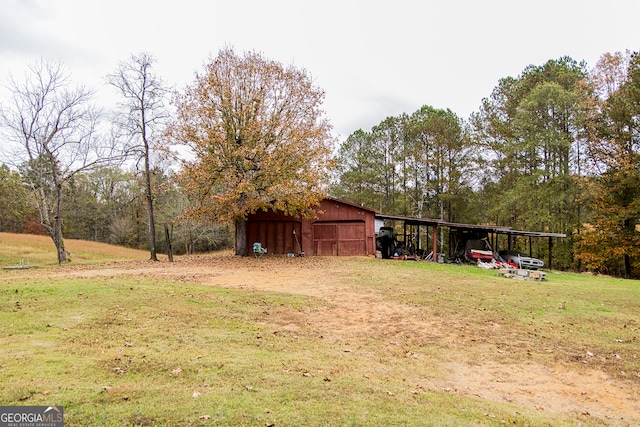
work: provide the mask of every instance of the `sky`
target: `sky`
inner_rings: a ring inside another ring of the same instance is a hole
[[[168,85],[180,90],[194,81],[195,75],[222,48],[231,47],[238,53],[255,51],[272,60],[306,70],[326,93],[323,106],[340,142],[358,129],[368,131],[387,117],[413,113],[424,105],[451,110],[464,120],[479,109],[482,99],[489,97],[501,78],[509,76],[516,77],[529,65],[541,65],[549,60],[569,56],[592,67],[603,53],[640,49],[640,0],[539,0],[535,1],[499,0],[368,0],[324,0],[320,1],[284,0],[0,0],[0,105],[6,103],[8,78],[23,80],[27,67],[42,58],[62,61],[70,71],[74,82],[88,85],[96,91],[96,103],[109,105],[116,95],[113,88],[105,84],[105,76],[133,54],[150,53],[157,60],[155,71]]]

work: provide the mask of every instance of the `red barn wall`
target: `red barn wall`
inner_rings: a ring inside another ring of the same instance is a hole
[[[285,215],[281,212],[259,212],[248,216],[247,225],[247,246],[251,252],[254,242],[259,242],[272,254],[284,254],[291,253],[298,254],[301,250],[306,255],[337,256],[346,256],[369,255],[375,254],[375,214],[373,210],[333,199],[324,199],[317,208],[318,217],[314,219],[306,219],[293,217]]]

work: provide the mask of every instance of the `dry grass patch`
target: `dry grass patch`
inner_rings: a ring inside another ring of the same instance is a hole
[[[5,233],[0,232],[0,267],[23,265],[30,266],[50,266],[57,265],[57,254],[55,246],[50,237],[44,236],[23,234]],[[150,258],[149,252],[96,242],[72,239],[65,239],[65,248],[71,253],[70,260],[75,264],[88,264],[103,263],[107,261],[142,260]]]

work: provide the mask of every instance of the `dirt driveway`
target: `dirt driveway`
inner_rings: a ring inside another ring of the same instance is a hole
[[[481,352],[481,357],[466,357],[465,346],[470,345],[455,325],[445,324],[442,319],[425,317],[417,307],[386,300],[383,293],[348,286],[343,278],[351,273],[353,262],[316,257],[290,259],[284,258],[241,258],[228,255],[203,257],[182,257],[173,263],[129,262],[95,266],[66,266],[57,271],[43,273],[51,276],[80,277],[115,276],[122,274],[170,279],[205,285],[252,290],[274,291],[312,296],[321,301],[319,309],[304,313],[305,319],[292,320],[292,327],[301,324],[313,325],[324,337],[353,346],[364,338],[379,337],[381,343],[391,348],[401,346],[417,336],[431,336],[446,340],[451,344],[455,357],[443,357],[435,363],[446,373],[446,377],[424,384],[425,388],[475,396],[496,401],[510,402],[550,414],[557,413],[570,414],[608,425],[640,426],[640,391],[629,384],[613,379],[601,371],[584,368],[579,371],[571,370],[561,365],[549,366],[528,362],[518,364],[502,362],[504,355],[499,352]]]

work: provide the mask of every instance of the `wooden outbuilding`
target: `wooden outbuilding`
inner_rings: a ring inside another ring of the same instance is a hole
[[[282,212],[262,211],[249,215],[247,219],[247,246],[251,254],[253,245],[257,241],[268,250],[268,254],[284,255],[282,254],[332,256],[348,256],[375,255],[376,248],[375,237],[375,211],[371,209],[332,198],[323,199],[315,210],[319,213],[316,218],[310,219],[288,216]]]

